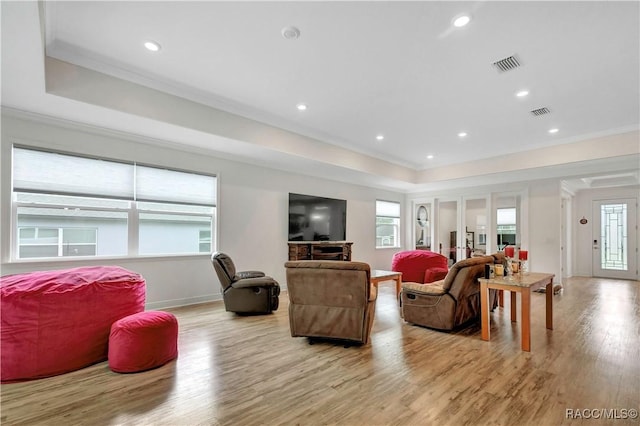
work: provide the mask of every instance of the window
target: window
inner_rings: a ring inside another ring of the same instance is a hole
[[[58,228],[36,227],[20,227],[18,230],[19,258],[26,258],[51,257],[62,256],[95,256],[97,243],[97,228]]]
[[[211,246],[212,212],[210,207],[204,206],[178,205],[172,204],[138,202],[139,214],[139,253],[144,255],[182,253],[211,253]],[[203,231],[209,234],[209,244],[207,250],[203,250],[202,236]],[[182,238],[176,238],[179,234]]]
[[[113,256],[164,255],[210,253],[214,244],[213,234],[216,210],[216,177],[134,164],[86,158],[14,147],[13,158],[13,189],[15,242],[12,257],[16,259],[76,256]]]
[[[497,208],[497,242],[498,248],[507,245],[516,245],[516,208]]]
[[[400,232],[400,203],[394,202],[381,201],[377,200],[376,203],[376,248],[400,247],[400,242],[399,238]]]
[[[199,231],[199,251],[203,253],[211,253],[211,230],[204,230],[204,229]]]

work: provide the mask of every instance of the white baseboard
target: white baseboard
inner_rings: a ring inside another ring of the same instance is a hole
[[[211,295],[203,296],[181,299],[177,299],[167,300],[155,302],[145,303],[145,310],[153,310],[169,308],[184,306],[203,303],[222,300],[222,294],[213,294]]]

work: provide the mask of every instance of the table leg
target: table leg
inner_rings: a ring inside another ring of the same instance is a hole
[[[482,340],[489,341],[490,339],[490,333],[489,302],[489,294],[488,287],[486,282],[480,282],[481,310],[481,330]]]
[[[531,337],[530,336],[530,297],[531,293],[530,288],[523,288],[520,293],[521,293],[521,335],[521,346],[523,351],[530,352]]]
[[[549,280],[551,281],[546,285],[546,328],[552,330],[553,330],[553,280]]]
[[[514,291],[510,291],[510,307],[511,319],[512,323],[517,321],[516,306],[516,292]]]
[[[499,305],[499,307],[504,307],[504,291],[502,290],[497,290],[498,299]]]
[[[401,276],[399,276],[395,278],[396,288],[396,298],[399,298],[400,296],[402,280]]]

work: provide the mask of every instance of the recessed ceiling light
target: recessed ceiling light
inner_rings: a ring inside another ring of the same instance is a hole
[[[376,138],[378,141],[382,141],[384,139],[384,135],[380,134],[376,136]]]
[[[430,154],[429,156],[428,154],[426,158],[429,159],[433,159],[434,157],[434,155]]]
[[[522,90],[518,92],[517,91],[516,96],[521,98],[523,97],[526,97],[529,93],[530,92],[526,90]]]
[[[471,19],[470,15],[461,15],[453,19],[453,25],[458,28],[466,26],[470,21]]]
[[[463,138],[467,136],[467,133],[465,132],[462,132],[458,133],[458,136],[461,138]]]
[[[161,48],[160,44],[154,41],[148,41],[144,43],[144,47],[148,50],[154,52],[156,52],[160,50]]]
[[[548,132],[552,134],[554,134],[558,132],[560,130],[557,128],[553,128],[548,131]]]
[[[307,110],[307,105],[303,103],[298,103],[300,104],[296,104],[298,105],[296,106],[298,110],[303,111]]]

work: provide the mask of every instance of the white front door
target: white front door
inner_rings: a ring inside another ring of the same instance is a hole
[[[616,200],[597,200],[593,204],[593,276],[609,278],[638,279],[637,223],[637,199],[618,199]]]

